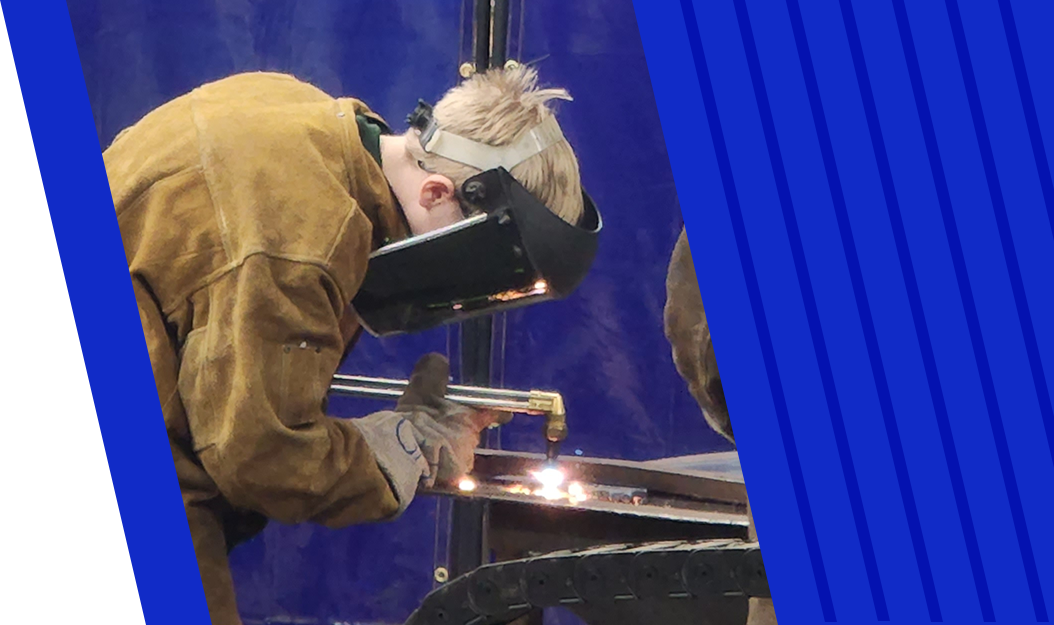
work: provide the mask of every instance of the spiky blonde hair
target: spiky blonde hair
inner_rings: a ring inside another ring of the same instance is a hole
[[[509,69],[488,71],[474,76],[448,91],[434,107],[434,117],[443,130],[492,146],[500,146],[512,143],[543,120],[554,115],[548,104],[551,100],[572,100],[566,89],[538,88],[538,77],[535,70],[524,65]],[[561,218],[573,224],[578,222],[583,211],[580,177],[577,159],[568,141],[561,141],[515,166],[510,172],[523,186]],[[448,177],[459,188],[468,178],[479,173],[478,169],[424,151],[420,144],[417,131],[412,129],[407,132],[407,150],[430,171]]]

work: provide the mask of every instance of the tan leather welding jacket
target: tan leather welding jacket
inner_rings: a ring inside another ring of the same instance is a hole
[[[370,252],[386,240],[406,236],[403,222],[377,159],[363,147],[355,115],[379,120],[361,101],[333,98],[289,76],[259,73],[234,76],[202,87],[160,107],[120,135],[103,154],[180,486],[214,624],[238,624],[226,553],[236,543],[261,530],[267,518],[287,523],[313,521],[334,527],[388,518],[398,510],[396,499],[356,428],[324,414],[324,398],[331,377],[359,326],[348,305],[362,281]]]

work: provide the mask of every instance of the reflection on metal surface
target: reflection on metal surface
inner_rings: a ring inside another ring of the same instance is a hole
[[[543,280],[539,280],[529,288],[519,289],[514,289],[488,296],[489,301],[501,301],[506,302],[534,296],[543,295],[548,292],[548,286],[547,282]]]
[[[516,482],[504,487],[505,492],[514,495],[521,495],[526,499],[539,498],[549,502],[561,502],[565,501],[572,506],[576,506],[590,500],[602,502],[639,505],[644,502],[644,495],[643,491],[600,485],[588,485],[577,482],[570,482],[565,489],[561,488],[561,484],[544,484],[534,487],[522,482]]]

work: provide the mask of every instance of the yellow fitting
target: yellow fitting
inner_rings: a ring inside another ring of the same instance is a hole
[[[544,414],[546,418],[546,426],[545,431],[546,439],[552,442],[559,442],[565,439],[568,433],[565,405],[561,394],[557,392],[531,390],[528,402],[530,411]]]

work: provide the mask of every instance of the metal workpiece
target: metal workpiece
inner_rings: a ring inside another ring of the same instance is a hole
[[[429,494],[490,503],[496,532],[508,527],[533,535],[532,541],[521,536],[522,544],[536,544],[537,550],[550,550],[589,543],[564,543],[576,535],[603,536],[605,540],[627,540],[638,535],[653,541],[662,538],[745,538],[748,525],[746,492],[743,483],[719,478],[705,473],[657,469],[647,463],[594,458],[564,457],[555,465],[562,474],[565,488],[552,497],[526,486],[536,479],[531,477],[554,467],[542,454],[476,449],[473,474],[460,484],[438,484],[424,492]],[[578,497],[567,494],[572,483],[581,489]],[[557,525],[561,531],[550,532]]]
[[[744,515],[748,500],[745,485],[741,479],[709,472],[660,465],[655,462],[640,462],[603,458],[562,456],[558,464],[568,481],[645,490],[652,496],[691,502],[709,503]],[[526,475],[544,465],[546,458],[540,454],[480,449],[476,451],[473,473],[481,482],[500,476]]]
[[[724,539],[665,541],[642,544],[617,544],[585,549],[562,551],[487,565],[458,578],[432,592],[407,621],[405,625],[506,625],[538,609],[560,607],[570,610],[589,625],[651,625],[656,622],[683,625],[731,625],[746,621],[749,597],[771,597],[758,543]]]

